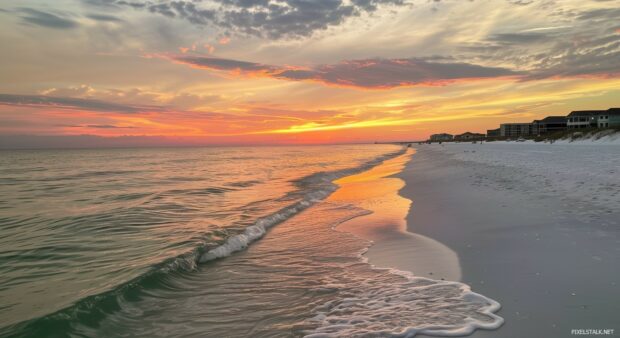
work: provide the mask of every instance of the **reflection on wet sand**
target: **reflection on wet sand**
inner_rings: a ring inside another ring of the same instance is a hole
[[[378,267],[393,268],[412,272],[416,276],[455,281],[461,280],[461,272],[458,257],[455,252],[444,245],[430,238],[407,231],[406,217],[409,211],[412,201],[399,195],[399,191],[405,184],[403,180],[391,176],[400,172],[416,152],[410,149],[406,154],[387,161],[383,164],[361,174],[346,177],[335,182],[341,187],[328,200],[347,203],[363,208],[373,213],[350,220],[339,225],[337,230],[349,232],[365,239],[373,241],[373,245],[365,255],[370,263]]]

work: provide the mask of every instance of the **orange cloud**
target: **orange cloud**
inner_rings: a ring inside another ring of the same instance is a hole
[[[215,51],[215,47],[209,44],[204,44],[204,48],[206,49],[209,54],[213,54]]]
[[[521,74],[504,68],[482,66],[464,63],[448,63],[430,62],[418,59],[376,59],[344,61],[336,64],[319,66],[314,68],[287,66],[279,66],[229,59],[209,57],[177,55],[169,57],[173,61],[197,68],[227,72],[236,76],[263,77],[293,81],[311,81],[333,86],[348,87],[366,89],[388,89],[398,87],[424,85],[431,86],[442,85],[456,81],[517,76]]]

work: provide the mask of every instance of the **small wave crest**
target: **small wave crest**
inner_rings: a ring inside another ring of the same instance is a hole
[[[175,276],[198,268],[198,264],[229,256],[233,253],[247,248],[251,243],[264,236],[268,229],[288,219],[329,196],[334,191],[339,187],[332,180],[364,171],[390,158],[403,154],[407,150],[403,149],[382,155],[353,168],[343,169],[333,171],[316,173],[294,182],[301,191],[301,197],[295,202],[270,215],[260,218],[253,224],[245,228],[241,233],[231,234],[225,232],[221,234],[207,233],[201,243],[188,252],[165,260],[150,267],[148,271],[105,292],[85,297],[77,301],[70,306],[50,314],[5,327],[0,328],[0,336],[18,336],[22,335],[31,336],[41,336],[53,329],[62,327],[65,331],[71,331],[72,326],[81,321],[96,323],[102,320],[110,314],[122,308],[124,303],[140,298],[149,290],[169,287],[170,280],[174,280]],[[214,240],[220,244],[215,244],[212,237],[225,238]]]
[[[260,238],[266,233],[267,229],[287,219],[310,206],[312,202],[304,200],[282,209],[278,212],[258,220],[255,225],[248,226],[242,234],[234,235],[227,239],[225,243],[203,254],[199,260],[202,263],[210,261],[219,258],[227,257],[233,253],[245,249],[250,244]]]
[[[325,172],[319,172],[305,177],[294,182],[297,186],[301,188],[303,196],[300,201],[284,208],[275,213],[260,219],[253,225],[247,227],[243,233],[231,236],[227,239],[225,243],[201,255],[199,262],[204,263],[212,260],[229,256],[234,253],[245,249],[253,242],[264,236],[268,229],[279,223],[280,223],[324,199],[339,187],[333,181],[337,179],[364,171],[381,163],[386,160],[404,154],[407,148],[403,148],[397,151],[385,154],[364,163],[357,167]]]

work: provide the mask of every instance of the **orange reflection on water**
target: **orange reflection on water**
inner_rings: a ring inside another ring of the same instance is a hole
[[[369,240],[374,240],[401,235],[406,232],[406,217],[410,207],[411,201],[399,195],[398,191],[404,186],[403,180],[392,176],[402,171],[405,165],[415,150],[409,150],[406,154],[386,161],[381,165],[377,166],[370,170],[356,175],[346,177],[336,181],[340,188],[328,200],[352,204],[372,212],[372,214],[346,222],[338,226],[339,230],[347,231]]]
[[[351,204],[372,212],[367,215],[355,218],[338,225],[337,230],[352,233],[364,239],[374,242],[365,254],[371,264],[381,267],[393,268],[403,271],[408,271],[417,276],[458,281],[461,277],[461,272],[458,257],[455,252],[441,243],[425,236],[407,231],[407,219],[412,201],[401,196],[398,192],[406,185],[403,180],[392,175],[401,172],[415,151],[410,149],[406,154],[385,162],[369,171],[336,181],[341,187],[328,199],[335,202]]]

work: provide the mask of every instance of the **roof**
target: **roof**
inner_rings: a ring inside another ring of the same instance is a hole
[[[530,125],[533,123],[524,122],[522,123],[506,123],[500,124],[500,126],[507,125],[507,126],[524,125]]]
[[[549,116],[537,122],[542,123],[565,123],[567,122],[567,118],[564,116]]]
[[[607,110],[606,113],[610,115],[620,115],[620,108],[611,108]]]
[[[589,116],[596,115],[606,112],[603,110],[585,110],[581,111],[573,111],[566,117],[583,116]]]
[[[463,133],[459,135],[456,136],[460,136],[471,135],[480,136],[484,136],[485,134],[478,133],[466,132],[464,133]]]

